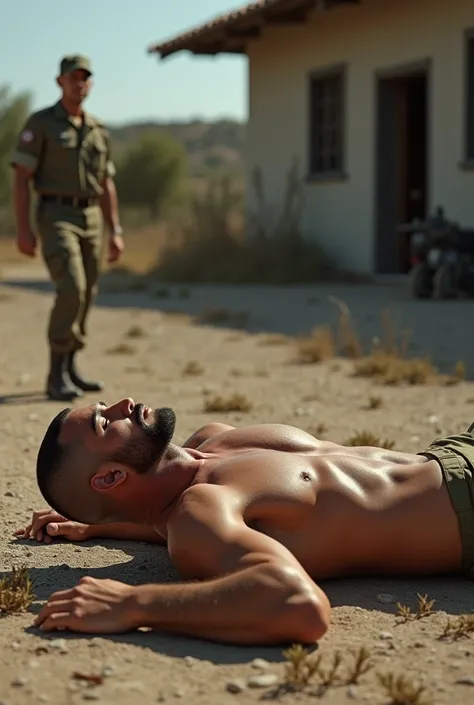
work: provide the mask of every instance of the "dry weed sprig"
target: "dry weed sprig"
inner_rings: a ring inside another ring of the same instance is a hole
[[[251,411],[253,407],[252,403],[248,398],[241,394],[236,393],[228,397],[214,396],[205,399],[204,404],[204,410],[206,413],[233,412],[231,411],[247,412]]]
[[[357,359],[363,356],[363,347],[359,336],[352,322],[350,310],[346,303],[334,296],[331,296],[327,299],[339,309],[339,315],[337,333],[337,338],[338,348],[344,357],[351,359]]]
[[[198,361],[190,360],[183,369],[182,375],[186,376],[201,376],[204,372],[204,368]]]
[[[395,442],[389,439],[382,440],[369,431],[363,431],[356,433],[348,439],[346,441],[343,445],[355,447],[363,447],[367,446],[388,449],[386,450],[391,450],[395,447]]]
[[[410,607],[401,604],[397,601],[396,606],[398,611],[396,615],[404,621],[409,621],[422,619],[432,615],[434,613],[433,608],[435,604],[435,599],[430,600],[427,594],[421,595],[417,593],[418,601],[416,612],[412,612]]]
[[[348,673],[346,683],[349,685],[358,683],[360,678],[373,668],[373,663],[372,663],[369,650],[365,647],[361,647],[358,651],[352,651],[353,662],[348,670]]]
[[[382,674],[378,673],[377,676],[380,683],[387,693],[390,699],[390,705],[430,705],[430,701],[425,697],[426,689],[424,686],[416,684],[406,676],[401,674],[397,676],[392,673]]]
[[[120,343],[106,350],[106,353],[110,355],[130,355],[136,352],[135,348],[131,345],[127,343]]]
[[[454,641],[464,637],[467,637],[474,632],[474,614],[467,615],[460,615],[457,619],[448,621],[440,638],[443,639],[450,639]]]
[[[26,611],[34,599],[35,596],[33,590],[32,581],[25,566],[20,568],[13,568],[11,574],[3,577],[0,581],[0,615],[20,613]]]
[[[303,688],[310,684],[315,675],[319,672],[322,657],[319,655],[316,657],[312,656],[309,651],[299,644],[293,644],[290,648],[284,651],[283,656],[288,660],[285,664],[285,685],[298,690]]]
[[[382,406],[383,402],[382,398],[379,396],[370,396],[368,401],[367,408],[370,410],[374,410],[378,409]]]
[[[332,665],[327,670],[323,670],[320,664],[317,672],[321,680],[321,684],[325,689],[337,683],[337,678],[340,667],[343,661],[342,654],[338,651],[336,651],[333,657]]]
[[[296,342],[297,352],[296,362],[300,364],[317,364],[334,358],[336,351],[336,346],[333,334],[329,327],[320,327],[313,329],[309,336],[299,338]]]
[[[135,339],[142,338],[146,336],[146,332],[144,328],[137,324],[135,324],[130,327],[126,333],[126,337],[131,339]]]

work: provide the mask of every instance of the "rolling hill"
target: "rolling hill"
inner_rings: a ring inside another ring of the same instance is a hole
[[[114,152],[117,156],[143,133],[158,130],[164,131],[170,134],[173,138],[182,143],[188,156],[189,171],[191,176],[203,176],[211,172],[220,171],[224,173],[241,173],[243,165],[243,155],[246,133],[246,124],[231,120],[221,120],[214,122],[206,122],[195,120],[190,122],[176,122],[170,123],[148,122],[128,124],[121,126],[109,126]]]

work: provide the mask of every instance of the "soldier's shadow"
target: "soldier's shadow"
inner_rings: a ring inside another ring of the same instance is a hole
[[[25,405],[41,403],[41,402],[48,403],[52,403],[47,398],[44,392],[40,391],[35,391],[33,392],[19,392],[0,395],[0,406],[5,405],[13,406],[14,405]]]

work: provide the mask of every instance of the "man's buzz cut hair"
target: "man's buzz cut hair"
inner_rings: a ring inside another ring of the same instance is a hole
[[[59,443],[59,437],[63,422],[72,409],[66,408],[59,413],[51,422],[47,430],[39,449],[37,457],[36,470],[37,483],[43,497],[49,506],[62,515],[63,513],[55,499],[54,494],[54,485],[58,475],[65,462],[67,453],[67,449]]]

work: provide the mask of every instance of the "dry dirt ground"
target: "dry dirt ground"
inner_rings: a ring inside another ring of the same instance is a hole
[[[30,570],[36,598],[27,614],[0,618],[0,702],[4,705],[43,703],[66,705],[89,700],[124,705],[138,699],[142,703],[191,701],[213,705],[254,702],[275,696],[288,703],[314,701],[316,695],[326,704],[358,702],[382,705],[393,701],[376,674],[402,676],[426,688],[425,701],[442,705],[474,702],[474,635],[454,640],[440,639],[447,621],[474,611],[473,584],[458,577],[408,580],[360,579],[329,582],[324,585],[334,607],[332,628],[317,648],[327,672],[338,649],[343,657],[339,682],[322,691],[315,686],[302,693],[275,693],[275,686],[284,681],[285,667],[281,649],[234,648],[147,632],[96,638],[65,633],[47,638],[31,627],[34,614],[52,591],[75,585],[81,576],[109,577],[132,583],[176,580],[165,550],[139,543],[109,541],[44,545],[12,539],[13,531],[26,523],[33,509],[43,507],[34,479],[35,454],[47,423],[64,405],[44,401],[42,394],[47,356],[44,329],[52,295],[40,268],[4,268],[0,282],[0,573],[25,564]],[[386,387],[350,375],[354,363],[334,360],[321,365],[295,365],[293,343],[268,338],[268,333],[284,332],[293,334],[334,319],[334,307],[326,299],[332,294],[347,300],[366,339],[380,334],[379,312],[390,306],[403,325],[414,329],[413,349],[428,354],[448,370],[461,358],[470,372],[473,345],[472,302],[412,302],[402,285],[266,288],[202,288],[153,292],[103,292],[91,319],[91,345],[83,356],[83,366],[106,381],[106,401],[129,395],[148,404],[173,406],[178,413],[177,440],[181,441],[200,425],[216,417],[231,423],[281,422],[324,433],[326,438],[343,442],[356,431],[367,430],[394,441],[397,449],[421,452],[434,437],[463,429],[474,419],[474,390],[470,381],[451,386]],[[204,401],[214,394],[228,396],[235,392],[245,395],[253,405],[251,411],[211,414],[204,412]],[[211,307],[237,311],[233,324],[245,322],[250,332],[196,323],[196,315]],[[435,600],[434,615],[402,624],[396,616],[396,600],[415,608],[418,592]],[[373,668],[355,685],[344,684],[354,651],[364,645],[369,650]],[[87,685],[73,677],[74,671],[105,675],[101,685]],[[267,687],[248,688],[248,679],[261,673],[269,675]],[[185,375],[184,368],[193,360],[203,367],[201,375]],[[368,410],[370,396],[380,396],[380,408]],[[228,683],[240,680],[241,693],[230,693]],[[380,602],[379,595],[389,595],[388,602]],[[187,310],[191,318],[176,313]]]

